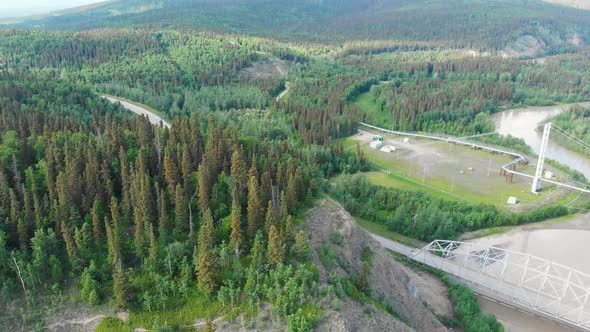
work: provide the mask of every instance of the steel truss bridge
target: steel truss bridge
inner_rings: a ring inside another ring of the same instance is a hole
[[[400,252],[414,260],[443,271],[457,278],[478,293],[529,312],[580,330],[590,331],[590,306],[589,302],[590,286],[590,275],[565,266],[535,256],[496,247],[482,247],[466,242],[436,240],[418,250],[398,250],[384,244],[388,249]]]

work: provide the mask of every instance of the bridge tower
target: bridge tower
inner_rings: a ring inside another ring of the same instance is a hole
[[[541,179],[543,170],[546,151],[547,146],[552,124],[553,123],[549,123],[545,124],[542,139],[535,174],[533,179],[531,191],[534,194],[538,194],[538,192],[541,188]]]

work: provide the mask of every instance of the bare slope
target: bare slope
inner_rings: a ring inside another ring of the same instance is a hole
[[[420,331],[448,331],[437,319],[435,315],[452,316],[452,306],[447,297],[447,290],[441,281],[427,274],[415,271],[395,261],[390,253],[358,226],[354,220],[343,208],[332,201],[322,200],[309,214],[305,222],[306,234],[309,234],[313,260],[320,270],[320,281],[325,283],[332,272],[342,276],[357,277],[362,273],[363,263],[362,256],[367,247],[372,253],[372,265],[369,283],[374,298],[381,298],[394,307],[405,323],[384,312],[377,309],[371,305],[364,304],[350,299],[344,300],[340,312],[335,312],[319,326],[319,330],[342,331],[402,331],[414,329]],[[333,268],[326,268],[322,263],[320,257],[321,248],[330,242],[338,262]],[[334,241],[334,237],[342,240]]]

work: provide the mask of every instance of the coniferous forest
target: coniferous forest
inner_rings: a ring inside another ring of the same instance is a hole
[[[105,330],[130,330],[134,324],[153,329],[191,324],[196,311],[203,317],[214,317],[216,313],[251,317],[267,303],[292,331],[311,331],[323,315],[315,300],[325,297],[317,267],[310,262],[308,236],[301,227],[306,211],[328,194],[339,201],[349,212],[381,223],[400,234],[427,242],[435,238],[456,238],[465,231],[537,221],[567,214],[567,209],[557,205],[522,214],[508,214],[490,205],[452,202],[421,193],[371,186],[362,176],[348,176],[339,184],[330,183],[333,176],[366,171],[374,167],[359,151],[344,147],[341,138],[354,134],[360,120],[395,129],[463,135],[485,133],[495,129],[489,115],[509,106],[550,105],[590,100],[590,61],[588,13],[563,8],[555,19],[552,5],[526,0],[513,13],[502,0],[497,5],[475,2],[460,9],[437,10],[435,5],[417,16],[431,24],[411,30],[402,19],[404,6],[383,5],[383,14],[375,13],[380,1],[296,2],[299,17],[282,13],[275,19],[252,20],[254,14],[231,1],[146,2],[146,11],[124,11],[144,2],[127,1],[81,13],[0,28],[0,297],[5,308],[21,307],[0,319],[4,327],[21,320],[29,329],[44,329],[39,310],[69,301],[92,307],[131,311],[131,325],[109,318],[101,324]],[[170,123],[169,127],[155,125],[102,97],[116,96],[149,106]],[[546,45],[542,54],[505,56],[522,36],[532,36]],[[470,332],[486,323],[490,331],[502,330],[495,319],[481,318],[478,313],[461,315],[459,326]],[[362,279],[334,287],[369,302]],[[588,115],[581,108],[561,121],[588,137],[583,122],[571,123]],[[453,299],[473,305],[474,299],[453,286]],[[499,138],[495,144],[519,147],[523,142]],[[279,2],[261,7],[264,13],[275,12]],[[454,25],[448,22],[467,13],[476,13]],[[479,30],[468,36],[465,31],[485,21]],[[530,20],[515,14],[526,10],[532,11]],[[583,41],[576,45],[568,42],[574,34]],[[280,24],[284,27],[279,33],[269,32]],[[280,100],[275,98],[287,88],[289,92]],[[29,29],[32,23],[49,29]],[[507,26],[497,23],[509,17]],[[382,17],[390,10],[394,18]]]

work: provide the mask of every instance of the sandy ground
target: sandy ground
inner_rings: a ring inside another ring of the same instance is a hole
[[[504,327],[504,332],[572,332],[575,330],[558,325],[554,322],[543,319],[504,305],[480,296],[478,299],[482,311],[494,313],[499,322],[501,322]]]
[[[38,312],[34,313],[39,315],[39,322],[43,327],[43,331],[58,332],[87,332],[94,331],[103,318],[114,313],[110,309],[90,307],[80,303],[74,304],[70,303],[68,304],[60,304],[56,306],[47,305],[43,304],[35,308]],[[21,306],[17,300],[11,307],[5,308],[1,308],[5,316],[0,315],[0,331],[6,331],[17,332],[34,330],[30,323],[24,323],[20,317],[20,313]],[[26,312],[30,317],[34,314],[30,312]]]
[[[279,59],[273,58],[266,58],[266,59],[252,63],[250,67],[245,68],[240,71],[239,76],[249,79],[268,79],[278,77],[285,77],[288,71],[288,66],[287,62]]]
[[[407,320],[412,328],[421,331],[446,331],[447,329],[436,319],[436,315],[452,316],[452,306],[447,297],[447,290],[440,280],[428,274],[415,271],[395,261],[390,253],[358,226],[354,220],[341,206],[330,200],[321,200],[315,208],[309,212],[304,226],[313,250],[313,260],[320,270],[320,280],[324,283],[329,274],[335,272],[341,275],[358,275],[362,269],[363,263],[361,259],[363,250],[367,247],[373,252],[370,286],[375,296],[383,298],[394,307],[399,314]],[[320,325],[319,330],[323,328],[334,331],[399,331],[408,330],[408,326],[395,319],[390,315],[380,312],[353,301],[343,301],[343,305],[339,313],[333,315]],[[331,243],[339,262],[336,267],[329,269],[323,266],[319,257],[319,248],[332,238],[337,231],[343,238],[342,245]],[[372,311],[372,315],[359,315],[359,312]]]

